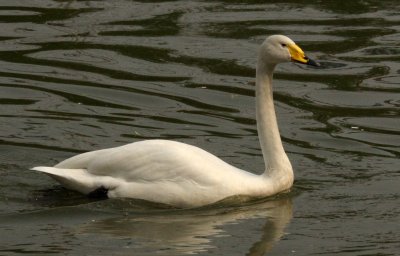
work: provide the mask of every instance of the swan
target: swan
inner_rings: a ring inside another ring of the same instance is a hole
[[[273,35],[266,38],[259,50],[256,72],[256,114],[258,135],[265,164],[265,171],[259,175],[239,169],[202,149],[191,145],[169,140],[145,140],[117,147],[93,151],[77,155],[63,161],[52,167],[35,167],[31,169],[47,174],[67,188],[89,195],[95,191],[99,191],[109,198],[115,198],[119,197],[140,199],[169,205],[181,208],[188,208],[204,206],[232,196],[265,197],[289,190],[294,180],[294,173],[290,162],[284,150],[281,140],[274,107],[272,82],[274,70],[277,64],[291,61],[314,66],[319,64],[305,56],[304,52],[288,37],[281,35]]]

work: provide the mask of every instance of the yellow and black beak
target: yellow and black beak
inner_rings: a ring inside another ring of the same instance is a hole
[[[288,48],[291,56],[291,60],[295,62],[296,62],[313,66],[320,66],[320,64],[311,59],[306,56],[301,48],[295,44],[291,44],[287,45]]]

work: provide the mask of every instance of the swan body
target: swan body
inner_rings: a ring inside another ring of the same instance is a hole
[[[290,38],[280,35],[267,37],[260,49],[257,68],[256,87],[257,126],[266,169],[263,174],[259,175],[244,171],[229,164],[215,156],[195,146],[168,140],[147,140],[133,143],[118,147],[88,152],[67,159],[52,167],[36,167],[32,169],[45,173],[53,178],[67,188],[88,194],[100,188],[105,189],[109,198],[124,197],[140,199],[167,204],[178,207],[196,207],[210,204],[231,196],[240,195],[255,197],[266,197],[287,190],[292,186],[294,177],[290,162],[283,148],[278,129],[273,102],[272,89],[272,74],[277,63],[295,61],[306,64],[315,65],[317,64],[306,57],[300,48]]]

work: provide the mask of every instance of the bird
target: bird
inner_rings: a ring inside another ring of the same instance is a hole
[[[64,160],[52,167],[39,166],[31,169],[47,174],[66,188],[88,195],[99,191],[108,198],[133,198],[167,205],[179,208],[194,208],[216,203],[224,199],[239,196],[254,198],[262,198],[289,191],[294,181],[294,174],[292,166],[282,144],[277,121],[273,98],[273,74],[276,66],[281,63],[294,62],[317,67],[319,64],[306,56],[301,48],[292,40],[288,37],[283,35],[271,35],[264,40],[258,52],[255,93],[257,129],[264,162],[264,173],[258,174],[246,171],[231,165],[214,155],[198,147],[180,142],[161,139],[152,139],[134,142],[126,145],[83,153]]]

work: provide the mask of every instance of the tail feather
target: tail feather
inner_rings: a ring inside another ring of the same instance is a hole
[[[97,189],[101,186],[95,176],[91,174],[85,169],[64,169],[52,167],[35,167],[30,170],[42,172],[48,175],[54,179],[67,188],[78,191],[84,194],[88,194],[93,191]]]

